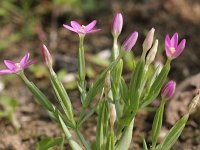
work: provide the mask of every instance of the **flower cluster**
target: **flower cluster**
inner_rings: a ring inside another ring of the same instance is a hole
[[[153,28],[148,32],[142,46],[142,56],[138,59],[133,59],[132,74],[129,84],[127,83],[122,74],[123,68],[124,56],[129,55],[131,50],[136,44],[138,37],[138,32],[136,31],[132,32],[121,45],[118,41],[118,38],[122,32],[123,24],[123,17],[121,13],[116,13],[112,20],[111,31],[113,38],[112,57],[111,62],[101,74],[97,78],[90,87],[86,82],[86,68],[85,57],[84,38],[86,34],[93,33],[100,31],[102,29],[93,29],[98,21],[95,20],[85,26],[80,24],[75,21],[71,21],[71,26],[64,24],[63,26],[67,29],[78,34],[79,36],[78,63],[78,79],[77,86],[80,93],[80,100],[82,104],[81,108],[82,110],[79,116],[75,116],[73,106],[67,92],[62,83],[54,71],[52,57],[47,47],[43,44],[42,51],[42,55],[49,72],[50,81],[55,92],[55,95],[61,107],[55,106],[47,97],[43,92],[38,89],[36,85],[27,78],[23,70],[32,65],[35,61],[29,59],[29,52],[17,63],[10,60],[3,60],[8,69],[0,69],[0,74],[16,74],[20,76],[30,91],[35,96],[37,101],[46,109],[61,127],[72,150],[89,150],[93,149],[104,150],[128,150],[132,139],[132,134],[134,122],[134,119],[139,110],[150,105],[155,99],[161,97],[159,101],[159,105],[156,111],[152,126],[151,138],[152,142],[150,147],[152,150],[159,149],[170,149],[173,145],[180,135],[189,117],[189,112],[180,119],[169,132],[160,143],[157,142],[162,126],[165,103],[172,98],[175,92],[176,82],[172,80],[165,85],[164,84],[170,70],[171,61],[179,56],[185,48],[186,40],[183,38],[179,44],[178,33],[176,33],[170,38],[168,34],[165,39],[165,51],[168,59],[164,65],[159,65],[155,68],[153,67],[159,45],[158,39],[154,38],[155,29]],[[92,147],[81,133],[80,128],[85,121],[95,113],[97,113],[98,118],[96,132],[96,138]],[[93,107],[89,107],[93,100],[100,94],[99,100]],[[199,96],[195,98],[190,110],[195,108],[199,97]],[[71,133],[71,129],[75,132],[80,141],[78,143]],[[144,138],[143,143],[144,149],[148,149]]]

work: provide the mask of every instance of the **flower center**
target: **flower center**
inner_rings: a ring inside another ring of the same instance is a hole
[[[171,53],[174,53],[176,49],[173,47],[170,48]]]
[[[79,31],[79,32],[84,33],[85,33],[85,27],[86,26],[82,25]]]
[[[16,71],[18,71],[22,70],[21,65],[20,67],[20,63],[16,63],[15,62],[16,68],[17,66]]]

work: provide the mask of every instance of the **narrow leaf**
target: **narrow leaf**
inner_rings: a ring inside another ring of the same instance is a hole
[[[63,132],[65,133],[66,139],[68,140],[70,147],[71,145],[72,150],[83,150],[79,144],[75,141],[74,141],[70,132],[64,122],[62,118],[60,118],[62,117],[58,115],[58,117],[60,122],[61,128],[62,126]]]
[[[63,110],[67,116],[69,120],[73,123],[74,123],[74,120],[72,107],[71,102],[65,89],[55,73],[56,72],[50,72],[51,76],[51,82],[57,97],[63,109]]]
[[[157,111],[156,112],[153,122],[152,129],[152,147],[154,148],[156,145],[157,141],[162,125],[163,118],[164,106],[165,103],[163,99],[161,103],[161,104]]]
[[[171,148],[175,143],[179,137],[183,130],[186,124],[189,117],[189,115],[187,114],[185,115],[178,121],[176,123],[170,130],[163,140],[162,141],[157,147],[158,150],[170,150]]]
[[[50,138],[52,137],[47,137],[43,139],[37,144],[37,146],[36,150],[46,150],[55,146],[58,145],[58,146],[62,144],[63,138],[62,137]]]
[[[168,61],[163,68],[161,72],[155,80],[148,93],[144,96],[144,100],[140,102],[140,108],[142,108],[148,105],[158,96],[163,85],[165,81],[170,70],[170,61]]]
[[[128,127],[127,126],[124,132],[123,132],[121,137],[116,146],[115,150],[128,150],[129,147],[131,143],[132,137],[133,128],[134,124],[134,119],[133,119]]]
[[[83,107],[86,108],[87,108],[88,104],[89,105],[96,95],[96,94],[102,90],[105,78],[108,71],[109,71],[119,62],[120,58],[119,58],[114,61],[102,72],[93,85],[89,90],[85,99],[83,103]]]
[[[143,138],[143,148],[144,150],[148,150],[148,149],[144,136]]]

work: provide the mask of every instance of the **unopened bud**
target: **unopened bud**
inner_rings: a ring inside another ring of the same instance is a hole
[[[110,125],[112,129],[113,129],[115,121],[116,121],[116,111],[115,106],[116,105],[112,104],[110,106]]]
[[[193,98],[191,103],[189,107],[189,111],[191,114],[191,110],[192,112],[196,107],[200,99],[200,88],[196,96]]]
[[[156,76],[158,76],[162,70],[163,66],[164,65],[160,62],[156,62],[155,65],[156,72]]]
[[[161,96],[165,99],[168,100],[172,98],[175,92],[176,86],[176,82],[172,80],[170,81],[166,84],[165,85],[162,90],[161,92]]]
[[[121,13],[116,13],[113,19],[112,24],[112,28],[111,26],[113,36],[116,37],[118,37],[120,34],[122,30],[123,24],[123,18]]]
[[[138,36],[138,32],[133,32],[133,34],[132,32],[130,36],[128,36],[128,37],[124,42],[122,45],[122,47],[124,50],[129,52],[133,47],[135,44],[137,40]]]
[[[42,51],[43,58],[46,64],[49,68],[52,68],[52,64],[53,64],[51,55],[50,54],[46,46],[44,45],[43,44]]]
[[[157,52],[158,44],[158,40],[156,40],[153,45],[153,46],[150,50],[147,56],[146,61],[147,66],[151,64],[154,60]]]
[[[143,45],[143,51],[147,52],[152,46],[153,42],[154,34],[155,30],[153,27],[148,33],[144,41],[142,47]]]

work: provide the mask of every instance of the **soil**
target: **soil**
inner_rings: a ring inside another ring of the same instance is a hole
[[[178,58],[172,62],[172,66],[169,78],[177,81],[178,83],[176,94],[172,100],[167,104],[164,120],[164,125],[161,132],[160,138],[162,138],[176,121],[188,111],[188,106],[195,93],[200,87],[200,65],[199,61],[200,53],[200,45],[199,41],[200,37],[200,2],[196,0],[189,1],[185,0],[177,0],[147,1],[131,1],[121,2],[111,1],[110,6],[101,12],[99,11],[91,13],[86,12],[82,15],[80,21],[85,21],[94,19],[98,20],[98,26],[103,31],[94,35],[88,35],[86,38],[87,55],[95,54],[106,49],[111,49],[112,43],[110,32],[110,25],[113,12],[119,11],[123,13],[124,21],[123,35],[119,38],[121,42],[131,31],[138,30],[140,36],[133,53],[137,56],[141,54],[141,45],[144,38],[144,31],[149,29],[154,26],[156,30],[156,36],[162,45],[166,34],[172,35],[174,32],[178,32],[180,37],[186,38],[187,44],[183,54]],[[5,76],[1,76],[0,81],[5,85],[4,89],[0,92],[1,96],[5,95],[17,98],[19,104],[14,115],[14,119],[10,122],[5,118],[0,119],[0,150],[31,150],[36,148],[36,144],[44,137],[53,137],[60,136],[61,132],[59,127],[55,122],[51,120],[47,113],[40,105],[35,102],[34,98],[18,77],[12,76],[13,80],[8,80]],[[29,50],[37,61],[40,66],[42,61],[40,54],[41,43],[47,44],[52,53],[54,60],[54,67],[56,71],[66,68],[69,73],[74,73],[78,70],[76,68],[78,39],[76,35],[64,29],[61,25],[66,22],[64,15],[74,18],[80,18],[80,15],[74,14],[72,10],[68,12],[63,12],[63,8],[58,10],[45,6],[46,12],[42,14],[42,21],[36,26],[34,31],[35,35],[31,39],[27,38],[10,44],[5,51],[0,51],[1,59],[15,59],[24,54],[24,50]],[[180,138],[173,148],[175,150],[200,150],[200,146],[199,107],[191,116]],[[151,140],[149,136],[154,113],[144,109],[140,111],[136,118],[133,136],[133,141],[130,150],[138,150],[142,149],[142,137],[144,134],[149,144]],[[57,106],[58,104],[54,99],[54,95],[51,87],[46,75],[44,74],[34,77],[30,71],[25,72],[48,96]],[[86,122],[82,129],[84,135],[91,141],[95,139],[96,119],[94,118]],[[79,114],[81,106],[77,89],[68,91],[76,114]],[[12,22],[0,29],[0,39],[8,36],[17,29],[15,24]],[[160,56],[155,59],[164,63],[166,59],[163,47],[161,46]],[[92,65],[86,60],[87,65],[95,68],[95,73],[97,74],[104,68],[98,66]],[[129,78],[130,74],[127,69],[126,74]],[[50,4],[45,1],[41,5],[49,4]],[[4,66],[1,63],[1,68]],[[87,79],[91,81],[94,79]],[[65,144],[67,150],[67,145]]]

